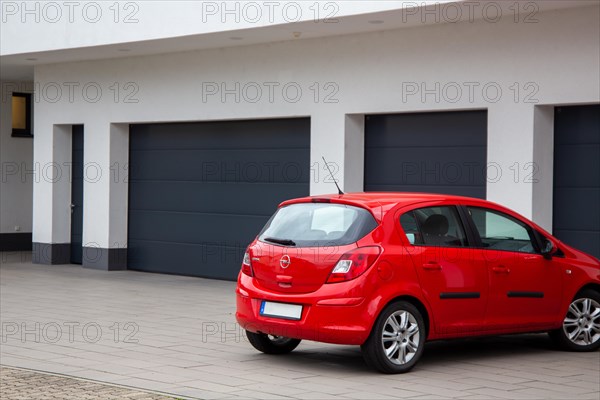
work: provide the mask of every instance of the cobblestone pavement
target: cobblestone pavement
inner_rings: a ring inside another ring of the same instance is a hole
[[[0,398],[4,400],[51,400],[59,399],[104,400],[120,399],[131,400],[173,400],[173,398],[129,388],[119,387],[91,381],[49,374],[28,370],[4,367],[0,367]]]
[[[31,265],[26,256],[16,254],[0,254],[0,320],[2,324],[0,364],[54,373],[182,397],[208,399],[399,399],[531,399],[600,400],[600,353],[574,353],[557,351],[545,334],[522,335],[428,343],[421,361],[411,373],[400,375],[381,375],[367,368],[357,346],[338,346],[305,341],[290,355],[270,356],[259,353],[252,348],[234,318],[235,306],[234,283],[204,279],[127,271],[109,272],[86,269],[74,265],[52,266]]]

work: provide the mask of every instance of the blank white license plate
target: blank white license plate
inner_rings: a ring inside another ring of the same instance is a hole
[[[295,320],[300,320],[302,313],[302,305],[289,304],[285,303],[281,303],[265,301],[263,300],[261,304],[260,311],[260,316],[266,316],[284,319]]]

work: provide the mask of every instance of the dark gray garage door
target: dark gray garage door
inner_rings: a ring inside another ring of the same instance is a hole
[[[198,123],[132,125],[130,129],[130,162],[128,268],[138,270],[226,279],[235,279],[239,270],[244,250],[257,234],[282,200],[309,195],[310,119],[305,119],[272,120]]]
[[[554,167],[553,233],[560,239],[573,246],[600,258],[600,105],[561,107],[555,109],[555,144]]]
[[[365,191],[410,191],[455,194],[482,198],[486,197],[487,123],[487,111],[468,111],[463,112],[412,113],[408,114],[380,115],[367,116],[365,123]]]

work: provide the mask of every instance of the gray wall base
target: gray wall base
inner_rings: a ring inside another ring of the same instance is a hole
[[[34,242],[32,245],[32,263],[37,264],[53,265],[60,264],[70,264],[70,243],[53,244],[43,243],[38,243]]]
[[[94,247],[83,247],[82,267],[87,268],[109,271],[127,270],[127,248],[116,248],[110,249]]]
[[[20,232],[18,233],[0,233],[0,251],[32,251],[32,233],[26,233]]]

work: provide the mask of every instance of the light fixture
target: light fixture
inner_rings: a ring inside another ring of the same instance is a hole
[[[36,61],[39,59],[32,57],[30,58],[26,58],[27,61]]]
[[[295,38],[300,38],[300,37],[302,34],[302,32],[293,32],[294,39]]]
[[[243,37],[237,36],[233,36],[228,38],[231,40],[238,41],[243,40]]]
[[[127,48],[119,48],[118,51],[121,52],[128,52],[132,50],[128,48]]]
[[[368,23],[370,24],[379,25],[377,24],[382,24],[385,22],[382,20],[369,20]]]

